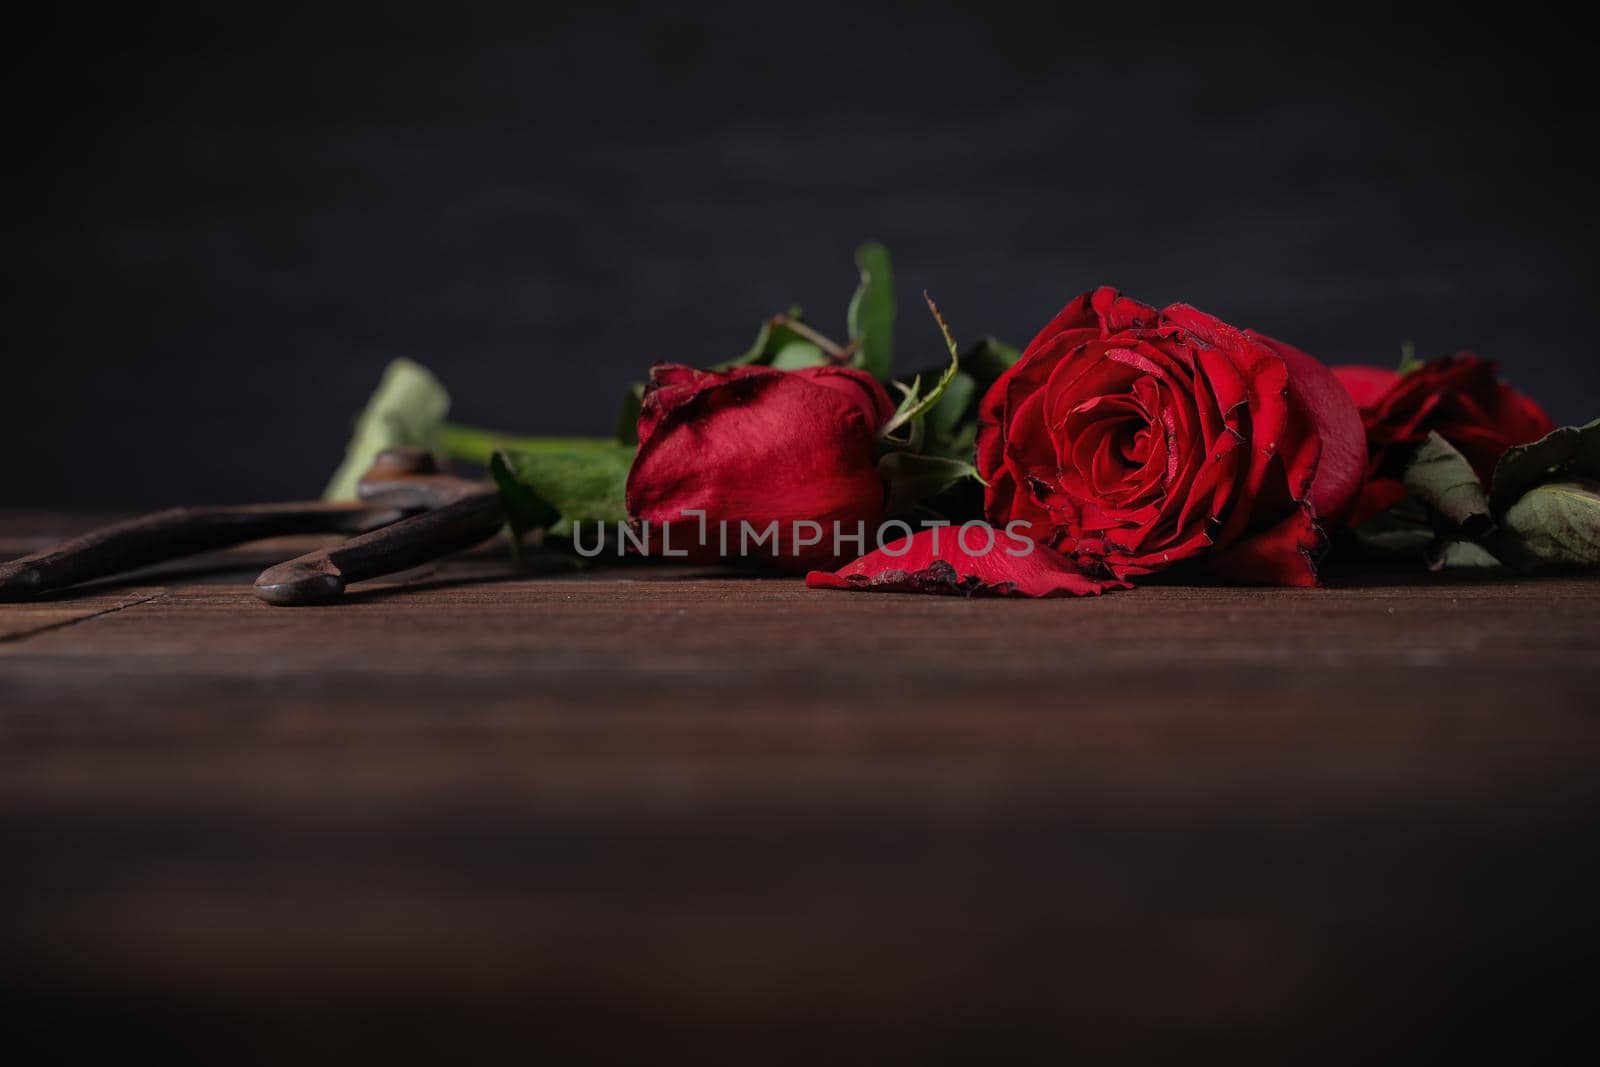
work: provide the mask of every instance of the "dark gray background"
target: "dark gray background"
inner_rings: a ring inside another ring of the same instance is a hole
[[[1337,360],[1393,361],[1406,337],[1426,356],[1468,346],[1490,356],[1563,422],[1600,416],[1594,345],[1591,40],[1525,6],[1491,25],[1339,8],[1236,18],[1135,6],[983,5],[953,14],[923,3],[897,10],[731,4],[649,9],[434,6],[380,16],[337,7],[180,6],[114,15],[45,9],[8,44],[3,281],[5,505],[137,506],[315,495],[338,457],[349,422],[389,357],[406,354],[432,366],[455,394],[459,420],[533,433],[607,430],[621,384],[659,358],[710,363],[744,347],[760,317],[799,301],[821,326],[841,329],[856,242],[875,235],[895,252],[902,300],[901,366],[936,359],[937,335],[912,301],[923,286],[937,294],[960,336],[994,333],[1021,344],[1070,295],[1104,281],[1154,303],[1181,299]]]

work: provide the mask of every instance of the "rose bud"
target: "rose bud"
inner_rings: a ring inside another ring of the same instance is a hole
[[[1435,430],[1458,450],[1487,485],[1496,463],[1508,448],[1537,440],[1555,429],[1555,424],[1534,401],[1498,380],[1496,363],[1467,352],[1435,359],[1408,373],[1367,365],[1340,365],[1332,371],[1360,409],[1369,449],[1369,482],[1349,522],[1356,525],[1398,503],[1407,494],[1399,479],[1414,449]]]
[[[1123,579],[1202,559],[1210,571],[1237,582],[1315,585],[1315,562],[1325,543],[1321,525],[1340,522],[1361,488],[1367,454],[1360,419],[1351,398],[1322,363],[1284,343],[1232,327],[1185,304],[1157,310],[1104,287],[1075,299],[1034,338],[1017,363],[993,384],[980,403],[977,466],[986,483],[987,518],[999,527],[1018,521],[1033,539],[1062,553],[1089,573]]]
[[[887,392],[870,374],[850,368],[827,366],[788,371],[762,367],[737,367],[725,372],[702,371],[676,364],[657,364],[644,391],[638,423],[639,448],[627,480],[627,511],[641,534],[648,523],[655,541],[645,552],[699,561],[760,555],[793,570],[832,562],[864,552],[884,516],[885,487],[877,468],[877,432],[895,411]]]

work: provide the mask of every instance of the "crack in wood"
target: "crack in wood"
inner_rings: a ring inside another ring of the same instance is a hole
[[[43,634],[71,627],[167,597],[167,591],[162,589],[147,595],[137,596],[107,607],[62,619],[54,619],[29,628],[0,633],[0,645],[18,644]]]

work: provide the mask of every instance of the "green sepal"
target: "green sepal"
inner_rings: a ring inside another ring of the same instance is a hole
[[[1402,343],[1401,348],[1401,355],[1396,367],[1396,372],[1402,376],[1412,373],[1426,365],[1416,354],[1416,349],[1414,344],[1409,340]]]
[[[920,375],[909,388],[902,386],[905,395],[897,410],[879,431],[880,440],[894,444],[904,444],[903,438],[898,431],[908,424],[918,424],[940,401],[960,371],[960,356],[951,331],[934,301],[924,292],[924,297],[942,333],[950,355],[950,363],[930,391],[920,395]]]
[[[756,365],[770,365],[779,352],[792,343],[806,339],[790,326],[791,322],[803,322],[803,309],[796,305],[789,308],[787,312],[764,320],[753,343],[743,354],[713,365],[709,369],[716,371],[725,371],[737,366]]]

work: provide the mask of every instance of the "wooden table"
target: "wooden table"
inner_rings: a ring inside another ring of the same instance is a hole
[[[282,546],[233,552],[72,596],[0,607],[0,982],[9,1039],[69,1052],[94,1038],[149,1040],[220,1063],[420,1058],[435,1061],[859,1062],[1030,1059],[1368,1061],[1449,1035],[1508,1062],[1529,1062],[1595,1011],[1600,879],[1592,870],[1600,818],[1600,580],[1377,579],[1316,591],[1163,586],[1078,601],[1019,602],[808,592],[798,582],[641,567],[503,578],[510,564],[492,554],[356,592],[333,608],[270,609],[248,593],[254,570],[286,555]],[[0,524],[0,557],[83,528],[86,519],[34,514]]]

